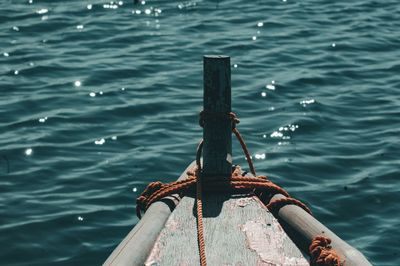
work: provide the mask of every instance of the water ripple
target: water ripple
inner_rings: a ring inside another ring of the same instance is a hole
[[[393,256],[400,243],[394,236],[399,234],[398,169],[400,147],[398,143],[400,117],[398,35],[400,22],[398,2],[393,0],[382,2],[367,0],[359,2],[339,1],[322,3],[318,1],[205,1],[117,1],[84,2],[76,0],[63,3],[29,0],[11,4],[9,0],[0,2],[0,91],[0,177],[1,205],[0,241],[14,245],[6,246],[0,258],[7,265],[73,265],[101,264],[117,244],[136,222],[134,200],[147,183],[156,179],[174,181],[194,157],[197,142],[202,135],[197,116],[202,107],[202,54],[229,54],[232,58],[232,83],[233,109],[241,118],[240,128],[252,153],[258,172],[266,175],[312,206],[315,216],[362,252],[376,265],[398,265],[400,260]],[[234,161],[246,165],[239,146],[234,144]]]

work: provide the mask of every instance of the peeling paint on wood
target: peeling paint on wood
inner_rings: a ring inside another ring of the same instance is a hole
[[[244,207],[247,205],[251,203],[251,201],[255,200],[250,197],[245,197],[247,198],[240,198],[233,202],[237,205],[235,206]]]
[[[286,235],[280,225],[276,223],[268,224],[264,221],[260,220],[258,221],[247,221],[243,226],[241,230],[245,232],[246,238],[246,242],[249,248],[255,251],[259,256],[261,261],[258,262],[257,265],[303,265],[305,266],[310,264],[304,259],[300,257],[286,256],[282,256],[285,252],[284,240]]]
[[[204,227],[207,259],[208,265],[227,265],[231,266],[252,265],[282,265],[299,266],[308,265],[307,261],[299,250],[288,237],[278,222],[255,197],[248,196],[230,198],[230,195],[205,195],[203,201]],[[198,265],[199,261],[194,203],[194,199],[190,197],[184,197],[167,221],[152,250],[146,262],[146,266],[165,265]]]

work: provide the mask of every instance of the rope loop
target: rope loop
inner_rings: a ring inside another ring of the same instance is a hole
[[[298,206],[307,212],[311,215],[312,215],[312,213],[310,209],[303,203],[295,198],[287,197],[288,198],[284,198],[276,200],[275,200],[267,205],[267,208],[276,216],[281,208],[287,205],[294,205]]]
[[[156,182],[151,182],[137,199],[136,201],[137,207],[137,215],[140,219],[141,218],[141,214],[140,210],[145,210],[146,208],[145,203],[148,197],[149,197],[156,192],[160,190],[163,186],[163,184],[159,181],[154,181]]]
[[[332,248],[330,244],[331,244],[331,239],[324,236],[316,236],[312,241],[310,247],[309,246],[310,260],[310,265],[313,266],[340,266],[342,265],[340,261],[340,259],[337,253]]]
[[[232,124],[232,132],[234,133],[240,144],[244,153],[249,166],[250,172],[254,175],[252,176],[256,176],[256,173],[251,156],[245,143],[240,133],[236,127],[236,125],[240,123],[240,121],[236,114],[232,112],[225,114],[226,113],[205,111],[204,110],[200,112],[199,117],[199,123],[201,127],[204,127],[205,122],[205,118],[208,116],[214,116],[212,117],[218,116],[230,119]],[[197,166],[200,171],[201,169],[200,160],[203,144],[203,140],[201,140],[199,145],[197,149],[196,160]]]

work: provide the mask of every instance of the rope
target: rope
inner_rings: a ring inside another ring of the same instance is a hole
[[[200,265],[203,266],[207,266],[206,259],[205,243],[204,236],[203,214],[202,203],[202,190],[201,177],[199,173],[199,171],[197,175],[198,177],[196,184],[196,203],[197,209],[196,207],[197,216],[196,214],[197,229],[198,243],[199,249]]]
[[[312,241],[312,242],[309,248],[310,258],[310,265],[313,266],[341,266],[340,259],[337,253],[332,248],[330,244],[331,244],[331,239],[328,238],[323,236],[316,236]]]
[[[249,153],[246,145],[240,133],[236,127],[236,125],[240,123],[240,121],[236,115],[235,113],[231,112],[227,114],[216,112],[204,111],[204,110],[200,112],[199,119],[199,125],[204,128],[206,117],[217,117],[229,119],[231,122],[232,132],[234,133],[238,140],[241,146],[244,153],[249,166],[249,168],[254,177],[255,175],[256,177],[256,172],[253,164],[252,159]],[[203,141],[202,139],[201,144]]]
[[[240,168],[238,166],[233,173],[230,179],[226,180],[218,180],[212,181],[213,186],[208,189],[211,191],[223,191],[227,192],[232,191],[238,191],[245,193],[253,192],[256,188],[258,193],[265,193],[273,195],[277,194],[281,194],[289,198],[290,198],[289,193],[279,186],[268,180],[264,176],[248,177],[239,175]],[[189,171],[187,179],[166,184],[160,184],[160,182],[152,182],[146,189],[137,199],[137,212],[139,219],[141,212],[149,208],[151,204],[167,196],[178,193],[187,194],[195,190],[196,185],[198,168],[194,171]],[[202,185],[210,184],[210,182],[202,180]],[[305,205],[301,208],[308,209]],[[148,193],[152,191],[152,194]]]
[[[243,176],[239,167],[235,167],[230,178],[224,179],[202,180],[201,175],[201,163],[200,159],[202,154],[203,140],[199,143],[196,154],[196,168],[187,172],[188,177],[186,179],[165,184],[158,181],[150,183],[140,196],[136,200],[137,206],[136,210],[138,218],[141,218],[141,213],[147,210],[151,204],[173,194],[177,194],[186,195],[190,193],[196,192],[196,212],[197,232],[200,261],[200,266],[207,266],[206,259],[203,218],[202,197],[202,189],[203,185],[208,185],[206,190],[211,191],[239,192],[246,193],[255,193],[261,200],[261,195],[267,195],[272,196],[278,194],[283,194],[286,198],[276,200],[267,204],[263,202],[271,213],[276,216],[281,208],[289,204],[299,206],[307,212],[312,214],[310,210],[305,204],[298,200],[290,197],[289,193],[279,186],[268,180],[266,176],[257,176],[250,154],[245,143],[236,126],[240,121],[235,114],[231,112],[227,114],[201,111],[200,115],[199,124],[203,127],[208,116],[224,118],[231,120],[232,130],[239,142],[246,157],[250,170],[254,177]],[[322,236],[317,236],[312,242],[309,249],[310,253],[310,262],[312,266],[340,266],[338,254],[330,247],[331,240]]]
[[[196,163],[197,167],[196,172],[188,173],[196,178],[196,215],[197,230],[200,264],[202,266],[207,266],[206,259],[205,243],[204,236],[203,213],[202,202],[202,181],[200,173],[201,171],[201,161],[200,161],[203,144],[203,140],[201,140],[197,148],[196,157]]]
[[[311,215],[312,215],[312,213],[310,209],[304,204],[300,201],[294,198],[288,197],[286,198],[279,199],[269,203],[267,206],[268,209],[276,216],[281,208],[287,205],[295,205],[300,207]]]
[[[252,160],[252,159],[249,153],[246,145],[240,133],[237,129],[238,128],[233,128],[233,132],[237,138],[239,142],[246,157],[247,163],[248,161],[249,168],[253,176],[257,176],[256,173]]]

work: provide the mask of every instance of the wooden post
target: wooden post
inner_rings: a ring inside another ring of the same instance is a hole
[[[203,156],[203,168],[202,175],[204,179],[211,179],[217,177],[228,177],[231,175],[232,161],[232,144],[231,135],[232,133],[231,122],[228,118],[228,115],[231,111],[231,80],[230,57],[226,56],[204,56],[204,120],[204,124],[203,137],[204,141]]]

